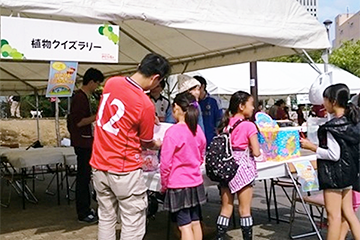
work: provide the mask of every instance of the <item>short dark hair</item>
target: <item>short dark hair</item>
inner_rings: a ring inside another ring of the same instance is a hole
[[[276,101],[275,105],[277,106],[281,106],[282,104],[286,104],[284,100],[283,99],[279,99],[281,100]]]
[[[197,76],[199,75],[193,77],[200,82],[200,84],[205,86],[205,90],[207,86],[207,81],[201,76]]]
[[[100,83],[104,81],[104,76],[100,70],[93,68],[89,68],[85,73],[83,79],[83,85],[87,85],[92,79],[94,82],[98,82]]]
[[[161,79],[162,78],[167,77],[170,73],[170,65],[167,59],[164,57],[158,54],[154,53],[150,53],[145,56],[142,60],[139,66],[138,65],[137,71],[146,77],[151,77],[152,75],[159,74]]]

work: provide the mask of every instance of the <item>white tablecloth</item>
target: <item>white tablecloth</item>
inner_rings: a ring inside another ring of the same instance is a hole
[[[71,147],[62,147],[48,148],[31,148],[27,150],[23,148],[15,149],[0,149],[0,156],[2,161],[9,162],[13,167],[18,168],[25,168],[40,165],[44,165],[61,163],[65,163],[65,160],[72,161],[75,156],[74,149]]]
[[[274,178],[283,177],[287,176],[286,167],[285,163],[290,163],[298,161],[303,161],[308,160],[306,161],[316,160],[316,155],[308,151],[302,151],[303,156],[287,160],[288,161],[274,162],[276,161],[258,162],[257,164],[258,176],[255,180],[261,180]],[[160,172],[144,172],[145,183],[149,190],[154,191],[160,191],[161,187],[160,178]],[[218,185],[218,183],[211,181],[206,175],[205,165],[202,165],[201,168],[202,174],[204,181],[204,187]]]

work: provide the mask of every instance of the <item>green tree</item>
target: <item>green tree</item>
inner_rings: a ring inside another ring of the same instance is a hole
[[[303,63],[307,63],[305,54],[301,53],[302,54],[298,54],[287,56],[285,56],[268,59],[268,61],[277,62],[286,62]],[[309,56],[313,59],[315,63],[323,63],[323,61],[321,57],[323,52],[323,50],[313,50],[315,51],[310,51],[308,52]]]
[[[329,63],[334,65],[347,71],[359,77],[360,77],[360,39],[356,42],[348,41],[343,43],[339,48],[333,50],[329,58]],[[299,55],[293,55],[274,58],[268,60],[268,61],[281,62],[288,62],[303,63],[307,62],[304,53]],[[313,59],[315,63],[323,63],[322,57],[323,50],[317,50],[308,52],[309,56]]]
[[[31,117],[30,115],[30,111],[36,109],[36,97],[33,95],[29,95],[25,96],[22,96],[21,98],[20,105],[21,103],[20,109],[22,118],[23,117]],[[42,114],[43,117],[54,117],[55,115],[55,103],[51,103],[49,98],[48,98],[44,96],[39,96],[39,111],[43,111]],[[67,109],[67,98],[60,98],[59,107],[59,116],[62,117],[66,115]]]
[[[356,42],[348,41],[343,43],[340,47],[334,50],[333,51],[330,56],[329,61],[330,63],[351,73],[359,77],[360,77],[360,39]]]

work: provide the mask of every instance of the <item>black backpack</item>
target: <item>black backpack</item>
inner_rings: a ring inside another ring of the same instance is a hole
[[[205,160],[206,174],[212,181],[224,183],[226,184],[231,181],[236,174],[237,170],[239,166],[235,161],[233,157],[233,154],[230,137],[231,133],[243,120],[240,119],[230,128],[228,132],[224,132],[214,137],[214,138],[208,147],[207,146],[207,151]]]

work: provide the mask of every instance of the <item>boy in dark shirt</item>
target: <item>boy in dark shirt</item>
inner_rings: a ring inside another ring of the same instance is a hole
[[[92,124],[95,120],[97,114],[92,112],[90,104],[90,96],[105,78],[99,70],[91,68],[86,71],[83,80],[83,85],[80,89],[76,91],[72,99],[68,124],[68,128],[70,133],[71,143],[75,150],[77,157],[76,195],[76,208],[79,222],[96,223],[98,219],[94,210],[90,209],[91,199],[89,186],[91,177],[91,167],[89,163],[91,157],[93,140],[93,133]]]

